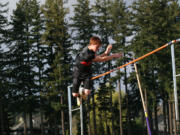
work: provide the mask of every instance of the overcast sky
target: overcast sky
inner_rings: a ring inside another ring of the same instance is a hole
[[[8,9],[9,7],[9,17],[11,15],[13,10],[16,8],[16,3],[20,0],[0,0],[2,3],[9,2]],[[71,5],[72,5],[77,1],[75,0],[68,0],[68,5],[66,6],[71,7]],[[133,0],[127,0],[127,4],[133,3],[132,2]],[[44,0],[37,0],[40,1],[41,5],[42,4],[46,1]],[[93,2],[96,0],[91,0],[89,1]],[[71,10],[69,11],[72,11],[72,7]]]

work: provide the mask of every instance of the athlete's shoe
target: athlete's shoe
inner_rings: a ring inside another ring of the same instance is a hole
[[[84,101],[85,99],[86,101],[87,97],[84,92],[84,88],[82,87],[79,88],[79,92],[80,98],[81,96]]]

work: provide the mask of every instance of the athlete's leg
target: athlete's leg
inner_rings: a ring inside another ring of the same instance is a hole
[[[79,88],[81,81],[76,77],[74,78],[73,79],[73,84],[72,95],[75,97],[79,97],[80,96],[79,93]]]
[[[77,104],[79,107],[81,103],[79,91],[79,87],[81,82],[78,78],[79,77],[74,77],[73,79],[73,83],[72,96],[77,98]]]
[[[92,89],[92,85],[93,83],[91,79],[92,78],[86,78],[84,81],[84,93],[86,96],[90,95]]]

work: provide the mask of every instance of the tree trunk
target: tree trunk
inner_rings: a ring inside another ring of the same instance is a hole
[[[150,127],[152,134],[156,134],[154,132],[153,122],[154,123],[153,119],[153,115],[152,114],[153,110],[151,109],[150,108],[148,112],[149,118],[149,123],[150,121],[149,125],[150,123]],[[149,133],[148,132],[148,134],[149,134]]]
[[[41,124],[41,128],[40,126],[41,130],[41,135],[44,135],[44,128],[43,121],[44,123],[43,116],[42,103],[42,98],[40,96],[40,110]]]
[[[169,129],[170,135],[173,135],[172,126],[172,114],[171,111],[172,113],[171,108],[172,108],[171,105],[171,101],[168,102],[169,106]]]
[[[29,119],[30,131],[30,135],[33,135],[33,124],[32,113],[31,111],[29,115]]]
[[[164,98],[163,103],[163,114],[164,128],[164,135],[167,135],[167,125],[166,118],[167,120],[166,115],[166,100]]]
[[[54,128],[53,127],[54,131],[53,129],[54,135],[58,135],[57,128],[58,130],[58,125],[57,120],[54,116],[54,124],[53,122]]]
[[[120,82],[121,83],[119,78],[118,82],[119,96],[119,111],[120,125],[120,135],[123,135],[122,122],[122,110],[121,97],[122,99],[121,92],[121,86]]]
[[[27,123],[26,112],[24,112],[24,117],[23,115],[24,123],[24,135],[27,135]]]
[[[175,109],[175,103],[173,101],[172,104],[173,108],[172,106],[173,110],[173,117],[174,129],[174,135],[177,135],[177,126],[176,122]]]
[[[41,127],[41,135],[44,135],[44,128],[43,121],[44,123],[43,118],[43,109],[42,105],[43,103],[42,98],[40,93],[40,112],[41,124],[40,129]],[[41,94],[42,91],[42,85],[41,81],[42,79],[41,74],[42,70],[40,64],[42,63],[37,64],[40,66],[38,66],[39,70],[38,72],[39,80],[39,87],[40,85],[39,90]],[[40,49],[38,46],[38,53],[40,53]],[[40,62],[40,57],[38,57],[38,62]],[[37,41],[38,43],[38,40]]]
[[[167,127],[168,127],[167,131],[168,133],[167,134],[169,135],[170,133],[170,127],[169,114],[169,104],[167,100],[166,107],[166,112],[167,110],[166,115],[167,113],[166,117]]]
[[[108,120],[107,115],[107,113],[106,109],[104,113],[105,122],[106,130],[106,135],[107,133],[108,129],[108,125],[107,118]]]
[[[95,102],[94,97],[95,99],[94,95],[94,91],[93,93],[92,101],[93,103],[93,119],[94,131],[94,135],[97,135],[97,131],[96,122],[96,115],[95,106]]]
[[[112,90],[111,87],[109,91],[110,93],[110,99],[111,107],[110,105],[111,109],[111,116],[112,122],[111,120],[112,124],[112,135],[114,135],[114,116],[113,105],[112,101],[113,103],[112,98]]]
[[[62,131],[62,135],[65,135],[65,131],[64,122],[64,110],[61,110],[61,121]],[[61,95],[60,100],[62,106],[64,104],[63,100],[63,96],[62,97]]]
[[[159,127],[158,127],[158,114],[157,113],[159,113],[157,112],[157,101],[156,100],[154,101],[155,102],[155,106],[154,106],[154,116],[155,116],[155,134],[157,134],[158,135],[159,134]],[[156,99],[156,98],[155,98]]]
[[[127,70],[125,66],[124,70],[125,68],[125,78],[124,76],[125,81],[124,79],[125,83],[124,82],[125,86],[126,98],[126,102],[127,112],[126,117],[127,131],[128,135],[131,135],[131,129],[130,124],[130,120],[129,115],[130,117],[129,106],[129,101],[128,96],[129,98],[129,92],[127,88],[127,84],[128,86],[127,81]],[[124,53],[124,55],[125,55],[125,54]]]
[[[88,99],[87,108],[87,112],[88,126],[88,134],[91,135],[92,132],[91,131],[90,116],[90,99]]]
[[[155,121],[154,119],[155,124],[154,122],[155,126],[155,134],[159,135],[157,134],[159,134],[158,119],[158,114],[157,103],[157,99],[156,92],[154,92],[155,97],[154,102],[154,113]],[[153,62],[152,68],[153,66],[152,71],[153,74],[152,75],[154,85],[153,86],[154,91],[156,91],[156,83],[155,74],[155,70],[153,69],[157,68],[153,65],[155,65]]]
[[[4,124],[3,111],[3,99],[1,97],[0,102],[0,118],[1,122],[0,120],[1,129],[0,133],[3,135],[4,135]]]

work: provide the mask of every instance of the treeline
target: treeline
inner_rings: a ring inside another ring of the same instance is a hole
[[[180,16],[180,6],[177,0],[137,0],[127,7],[126,1],[120,0],[95,0],[94,4],[87,0],[77,0],[75,5],[72,6],[73,10],[73,17],[70,13],[70,7],[67,7],[66,1],[60,0],[48,0],[42,5],[36,0],[19,0],[9,20],[8,17],[8,3],[4,3],[0,2],[0,133],[3,135],[9,135],[12,126],[18,123],[17,118],[22,116],[24,123],[24,135],[27,135],[27,130],[29,127],[31,135],[35,134],[33,128],[33,118],[36,113],[40,116],[41,130],[41,134],[45,135],[45,129],[49,130],[49,135],[60,135],[59,130],[62,130],[62,135],[69,135],[69,129],[68,103],[67,94],[67,87],[72,84],[73,63],[76,53],[88,44],[91,36],[96,35],[100,37],[104,45],[101,49],[99,53],[103,52],[108,44],[113,43],[113,48],[112,52],[123,52],[124,58],[109,62],[101,63],[97,63],[93,65],[94,75],[106,72],[113,68],[124,64],[153,50],[172,40],[180,37],[180,24],[178,16]],[[89,104],[85,104],[84,111],[84,134],[89,135],[143,135],[147,134],[144,113],[138,87],[133,65],[120,70],[113,74],[94,80],[94,91]],[[142,86],[148,110],[150,125],[153,134],[157,135],[161,133],[168,135],[172,129],[171,118],[172,108],[169,108],[169,103],[174,101],[173,92],[173,87],[171,57],[170,48],[166,48],[142,60],[137,63]],[[73,133],[80,134],[79,112],[73,114]],[[180,74],[180,53],[179,44],[175,45],[176,67],[176,72]],[[160,115],[162,116],[163,130],[160,130],[159,119]],[[178,90],[180,87],[180,79],[177,80]],[[76,102],[73,100],[74,107]]]

